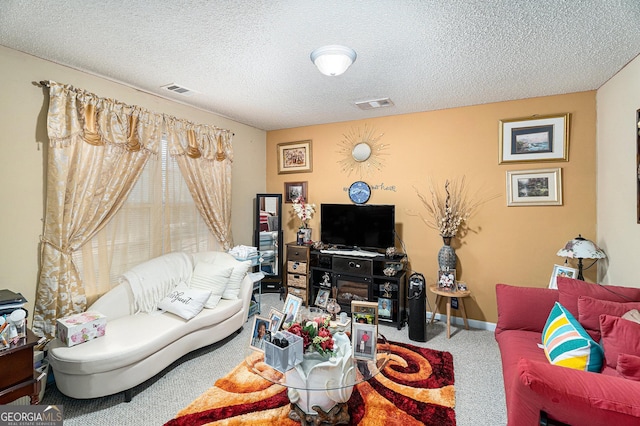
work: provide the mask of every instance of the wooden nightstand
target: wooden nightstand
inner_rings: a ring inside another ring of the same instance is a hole
[[[27,329],[27,337],[19,340],[17,344],[13,344],[8,348],[0,351],[0,370],[3,372],[0,375],[0,404],[6,404],[24,396],[30,396],[30,400],[31,404],[39,404],[40,383],[38,379],[39,374],[34,369],[34,348],[39,339],[31,330]]]
[[[469,296],[471,292],[468,290],[451,292],[439,290],[436,285],[430,285],[429,290],[436,295],[435,308],[431,318],[430,323],[433,323],[436,313],[439,313],[439,304],[443,297],[446,298],[447,332],[447,338],[450,339],[450,329],[451,307],[451,299],[455,297],[459,299],[459,308],[463,318],[465,329],[468,330],[469,328],[464,302],[464,298]]]

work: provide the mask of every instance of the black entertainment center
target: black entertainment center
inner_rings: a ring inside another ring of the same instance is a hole
[[[324,250],[309,249],[309,273],[308,303],[312,306],[320,288],[330,288],[332,297],[336,298],[343,312],[351,313],[351,301],[373,301],[379,304],[378,321],[393,323],[400,329],[406,321],[406,255],[385,256],[386,248],[395,247],[395,205],[336,204],[321,204],[321,242],[329,248]]]
[[[351,313],[351,300],[364,301],[373,301],[379,303],[379,321],[393,323],[400,330],[406,321],[406,276],[404,256],[397,256],[390,258],[381,254],[375,257],[364,257],[336,254],[322,250],[310,250],[310,305],[314,302],[319,290],[330,286],[332,298],[334,294],[343,312]],[[381,309],[383,301],[387,303],[388,313]],[[385,275],[384,270],[396,272],[391,276]]]

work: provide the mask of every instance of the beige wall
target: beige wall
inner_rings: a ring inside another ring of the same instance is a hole
[[[436,231],[426,227],[415,213],[423,211],[413,186],[426,193],[430,176],[441,181],[466,175],[471,190],[487,195],[498,194],[498,198],[486,202],[469,222],[474,232],[454,241],[459,260],[458,278],[468,283],[473,297],[466,303],[469,317],[494,323],[497,319],[494,285],[500,282],[523,286],[547,287],[554,264],[564,261],[555,254],[566,242],[580,233],[590,239],[596,239],[595,156],[596,114],[595,91],[388,117],[267,132],[267,191],[283,192],[284,182],[308,181],[309,201],[318,204],[331,202],[350,203],[345,189],[360,177],[340,172],[339,143],[350,129],[367,125],[384,134],[380,141],[389,145],[384,158],[385,166],[381,171],[362,178],[371,185],[380,185],[387,189],[373,189],[369,204],[396,204],[397,230],[404,242],[413,270],[423,273],[431,285],[437,273],[437,253],[442,243]],[[498,165],[498,120],[553,113],[571,113],[570,162],[510,164]],[[506,171],[562,167],[564,204],[560,206],[506,207]],[[277,143],[305,140],[313,140],[313,173],[277,174]],[[293,242],[296,223],[285,215],[285,240]],[[314,239],[319,239],[319,214],[312,221]],[[588,280],[595,280],[595,268],[585,274]],[[291,211],[289,203],[284,210]]]
[[[598,195],[597,212],[598,243],[609,257],[599,271],[601,282],[617,285],[640,286],[640,276],[637,265],[640,248],[640,226],[637,222],[637,176],[636,172],[637,138],[636,110],[640,108],[640,56],[629,64],[598,90],[597,99],[598,128],[597,133],[597,191]]]
[[[42,229],[44,189],[43,165],[45,161],[42,144],[46,142],[46,113],[48,96],[43,90],[33,85],[33,81],[52,80],[88,90],[99,96],[113,98],[125,103],[139,105],[156,112],[169,114],[199,123],[205,123],[232,130],[235,134],[233,141],[234,148],[232,210],[234,239],[236,244],[252,244],[252,215],[254,194],[265,191],[265,154],[266,133],[262,131],[219,116],[141,92],[119,84],[8,49],[0,46],[0,82],[2,94],[0,100],[0,201],[0,288],[7,288],[21,292],[30,302],[27,307],[32,314],[38,270],[38,242]]]

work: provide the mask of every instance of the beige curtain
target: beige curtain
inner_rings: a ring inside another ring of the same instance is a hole
[[[39,279],[35,303],[33,328],[36,334],[51,337],[54,333],[56,319],[72,313],[84,311],[87,303],[83,287],[71,255],[102,229],[123,203],[150,155],[157,153],[162,129],[162,117],[138,107],[128,106],[113,100],[100,98],[88,92],[65,85],[49,82],[50,101],[47,126],[50,142],[48,151],[46,208]]]
[[[231,167],[233,159],[233,152],[231,143],[232,133],[226,130],[211,126],[195,124],[165,116],[166,132],[170,155],[175,159],[186,182],[195,203],[207,226],[221,244],[223,249],[227,250],[233,246],[233,238],[231,230]]]

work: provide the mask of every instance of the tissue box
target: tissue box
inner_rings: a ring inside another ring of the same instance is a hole
[[[103,314],[96,312],[85,312],[58,319],[57,318],[56,335],[61,341],[69,347],[103,336],[105,335],[107,318]]]
[[[303,361],[303,338],[286,331],[275,333],[274,337],[282,339],[283,337],[289,342],[289,346],[284,348],[279,347],[269,342],[265,342],[265,362],[266,364],[283,373],[289,370]]]

